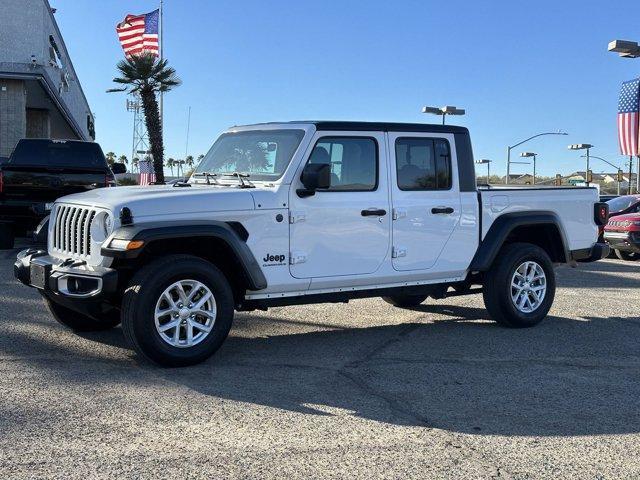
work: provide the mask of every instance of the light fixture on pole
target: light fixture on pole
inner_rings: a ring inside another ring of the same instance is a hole
[[[617,195],[621,195],[621,186],[623,171],[620,167],[614,164],[603,158],[596,156],[591,155],[589,159],[596,159],[600,160],[617,169],[616,175],[617,183]],[[582,155],[581,158],[586,158],[586,155]]]
[[[586,150],[586,155],[584,156],[586,159],[586,165],[585,180],[586,186],[590,186],[590,180],[589,176],[590,172],[590,150],[594,146],[590,144],[572,144],[567,147],[571,150]]]
[[[486,164],[487,166],[487,185],[489,185],[490,181],[490,163],[492,163],[492,160],[486,159],[482,159],[480,160],[476,160],[475,163],[478,164]]]
[[[536,183],[536,161],[537,153],[531,152],[521,152],[520,157],[530,158],[531,156],[533,159],[533,185],[537,184]]]
[[[442,124],[445,125],[445,119],[446,115],[465,115],[466,111],[464,109],[460,109],[454,106],[448,106],[438,107],[426,106],[422,108],[422,113],[434,114],[442,116]]]
[[[618,53],[620,57],[631,58],[636,58],[640,56],[640,46],[637,42],[624,40],[612,40],[608,45],[608,51]]]
[[[510,169],[510,165],[513,163],[519,163],[517,162],[511,162],[510,158],[511,150],[533,139],[541,136],[552,135],[562,135],[566,136],[568,133],[560,131],[555,132],[547,132],[534,135],[524,140],[513,145],[508,147],[507,164],[507,174],[505,178],[505,183],[507,184],[509,183]]]

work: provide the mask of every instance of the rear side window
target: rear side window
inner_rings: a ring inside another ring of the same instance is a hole
[[[410,138],[397,138],[395,146],[397,179],[398,187],[402,190],[447,190],[451,188],[452,177],[451,168],[451,158],[449,142],[445,139],[429,138]]]
[[[328,163],[331,167],[331,187],[327,191],[369,191],[376,190],[378,181],[378,147],[375,139],[367,137],[325,137],[318,140],[310,157],[309,163]]]
[[[100,145],[90,142],[59,141],[61,142],[42,140],[26,140],[18,143],[9,161],[11,165],[25,165],[63,167],[108,167]]]

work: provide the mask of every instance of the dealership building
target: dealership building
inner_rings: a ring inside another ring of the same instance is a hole
[[[54,17],[55,13],[47,0],[3,0],[0,4],[0,156],[8,156],[20,138],[39,138],[91,140],[95,139],[94,119]]]

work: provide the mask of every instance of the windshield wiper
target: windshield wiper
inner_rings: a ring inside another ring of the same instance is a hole
[[[245,179],[250,177],[251,176],[247,173],[236,172],[238,171],[230,173],[223,174],[225,175],[223,176],[235,177],[238,179],[239,185],[238,183],[239,188],[255,188],[255,185],[251,182],[249,180],[245,180]]]
[[[210,185],[210,177],[213,177],[214,182],[218,185],[219,183],[215,177],[219,176],[215,173],[209,172],[198,172],[193,174],[195,176],[205,176],[207,184],[208,185]]]

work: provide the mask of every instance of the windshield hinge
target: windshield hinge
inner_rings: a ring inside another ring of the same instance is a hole
[[[301,222],[305,221],[306,217],[306,213],[299,211],[291,211],[289,214],[289,223],[292,224]]]

